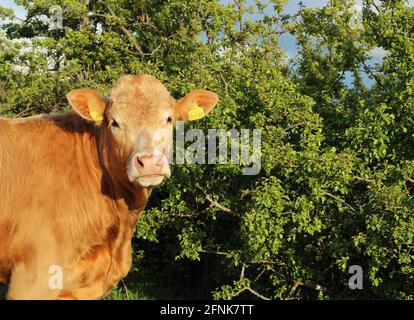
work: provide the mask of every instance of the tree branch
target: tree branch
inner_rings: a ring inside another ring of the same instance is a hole
[[[254,290],[250,287],[244,287],[233,295],[233,296],[237,296],[241,294],[243,292],[247,290],[248,291],[257,297],[263,300],[271,300],[271,299],[267,297],[262,295],[256,291]]]
[[[228,254],[229,253],[218,251],[213,251],[203,250],[198,251],[202,253],[214,254],[219,255],[223,255],[227,256]]]
[[[296,127],[304,125],[308,122],[306,121],[302,121],[298,123],[296,123],[285,128],[284,131],[288,131]]]
[[[374,182],[374,180],[373,179],[365,178],[357,176],[353,176],[352,178],[353,180],[362,181],[370,183]]]
[[[225,212],[231,213],[235,213],[232,210],[226,207],[225,207],[217,202],[217,201],[212,199],[210,195],[206,195],[206,199],[210,202],[210,207],[215,207]]]
[[[388,91],[388,87],[387,89],[382,82],[376,74],[371,70],[367,64],[363,61],[362,64],[364,68],[364,71],[370,75],[380,87]]]
[[[324,195],[328,196],[334,199],[343,204],[347,207],[354,212],[357,212],[354,208],[345,202],[345,201],[338,197],[328,192],[324,192]]]
[[[136,43],[136,41],[132,33],[120,23],[119,26],[124,34],[126,35],[132,45],[139,54],[143,57],[144,55],[144,53],[138,43]],[[111,16],[119,20],[119,18],[108,4],[101,0],[97,0],[101,3],[104,4],[108,11],[110,12]]]
[[[379,14],[380,12],[381,14],[381,11],[377,5],[376,5],[375,1],[371,1],[373,0],[369,1],[369,4],[373,5]]]
[[[243,264],[241,271],[240,278],[243,279],[244,277],[245,271],[245,267]]]
[[[168,215],[166,216],[174,217],[187,218],[191,218],[196,216],[197,215],[196,213],[192,214],[173,214],[169,213],[165,215]]]
[[[315,290],[324,292],[327,291],[327,288],[320,285],[316,283],[305,281],[301,280],[303,279],[300,279],[296,280],[289,292],[289,293],[286,299],[292,299],[295,292],[296,292],[297,288],[301,286],[305,286]]]

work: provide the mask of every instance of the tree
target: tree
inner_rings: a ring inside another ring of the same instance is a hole
[[[330,1],[326,7],[312,9],[302,6],[297,14],[290,16],[283,12],[284,0],[224,3],[217,0],[187,1],[170,0],[112,1],[19,1],[28,12],[25,21],[12,20],[3,24],[0,36],[0,112],[8,117],[67,110],[65,94],[76,87],[95,87],[105,94],[120,75],[150,73],[159,78],[177,98],[195,87],[211,89],[220,95],[220,103],[211,116],[196,124],[207,133],[209,128],[261,129],[261,172],[254,176],[241,175],[246,164],[174,165],[172,178],[154,193],[150,204],[139,220],[134,241],[136,267],[125,282],[129,294],[152,279],[148,287],[166,287],[165,292],[155,291],[155,298],[196,297],[226,299],[252,297],[265,299],[398,298],[413,298],[414,176],[413,147],[413,34],[414,10],[401,1],[364,2],[363,19],[356,24],[353,1]],[[289,63],[278,43],[280,35],[289,32],[295,35],[301,54]],[[350,290],[348,268],[360,264],[364,273],[364,290]],[[50,7],[57,4],[62,10],[62,29],[49,30]],[[370,60],[370,54],[377,46],[387,51],[384,61],[373,66]],[[364,82],[365,73],[375,84],[369,87]],[[1,10],[0,15],[11,18],[10,11]],[[123,297],[121,287],[112,297]]]

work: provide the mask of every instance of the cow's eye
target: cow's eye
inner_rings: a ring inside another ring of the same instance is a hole
[[[119,128],[119,125],[115,119],[112,119],[111,123],[111,127],[115,128]]]
[[[168,124],[169,123],[172,123],[173,119],[172,116],[169,116],[167,119]]]

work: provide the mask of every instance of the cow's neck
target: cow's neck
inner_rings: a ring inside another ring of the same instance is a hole
[[[102,188],[104,193],[108,196],[117,201],[117,203],[124,202],[129,211],[138,213],[143,210],[151,193],[152,188],[146,188],[132,184],[129,180],[125,178],[125,174],[124,169],[121,164],[109,160],[109,154],[112,150],[108,150],[108,145],[104,143],[106,140],[105,135],[108,133],[101,127],[95,127],[95,137],[97,145],[98,154],[100,165],[102,169]]]

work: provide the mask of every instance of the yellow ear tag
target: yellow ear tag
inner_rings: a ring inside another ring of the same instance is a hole
[[[194,121],[192,120],[197,120],[203,118],[205,115],[203,108],[199,107],[195,102],[194,106],[192,106],[188,112],[188,116],[189,120]]]
[[[102,120],[103,120],[103,118],[102,114],[99,113],[99,112],[92,110],[91,112],[90,110],[90,115],[92,119],[96,122],[98,122]]]

